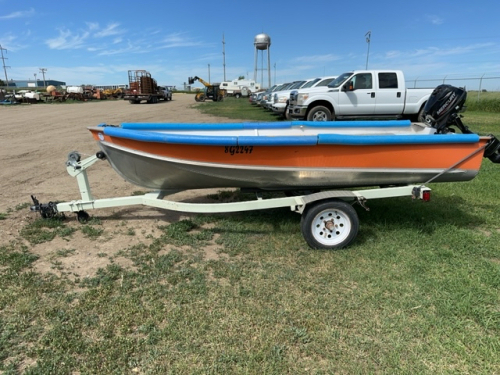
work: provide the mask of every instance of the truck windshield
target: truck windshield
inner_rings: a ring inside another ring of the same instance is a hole
[[[318,78],[311,80],[306,83],[306,84],[301,87],[302,89],[304,88],[308,88],[312,86],[317,83],[320,79],[321,78]]]
[[[300,87],[307,81],[298,81],[296,82],[287,89],[290,89],[300,88]]]
[[[333,88],[337,88],[341,86],[353,73],[352,72],[348,72],[340,75],[333,81],[328,85],[328,87]]]

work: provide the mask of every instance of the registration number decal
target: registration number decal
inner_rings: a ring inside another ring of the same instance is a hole
[[[229,154],[232,156],[236,154],[251,154],[253,150],[253,146],[225,146],[224,151],[224,153]]]

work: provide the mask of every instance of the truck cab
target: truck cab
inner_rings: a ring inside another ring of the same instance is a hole
[[[384,118],[398,118],[418,115],[422,110],[433,89],[406,89],[403,72],[399,71],[363,70],[343,73],[328,85],[324,90],[313,92],[306,90],[297,90],[290,93],[289,114],[292,118],[305,118],[310,121],[330,121],[336,119],[363,118],[369,117]]]

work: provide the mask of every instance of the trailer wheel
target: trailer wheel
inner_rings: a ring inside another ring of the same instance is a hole
[[[332,114],[329,109],[323,106],[316,106],[308,113],[307,117],[307,121],[333,121],[332,118]]]
[[[301,218],[301,230],[304,238],[310,247],[314,249],[338,249],[346,247],[353,241],[357,234],[359,227],[359,219],[356,212],[352,206],[344,201],[333,200],[322,201],[307,207]]]
[[[233,96],[237,99],[239,99],[241,96],[241,94],[239,93],[237,93]]]
[[[81,210],[77,212],[77,219],[79,223],[84,223],[88,222],[90,217],[89,214],[85,211]]]

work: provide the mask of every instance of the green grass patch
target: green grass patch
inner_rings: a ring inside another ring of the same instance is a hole
[[[64,219],[60,218],[56,218],[46,219],[38,218],[26,226],[21,230],[20,235],[32,244],[38,244],[51,241],[56,237],[70,237],[75,230],[75,229],[69,227],[64,223]]]
[[[193,104],[193,106],[201,112],[205,114],[237,120],[254,121],[269,122],[282,120],[282,118],[260,107],[254,106],[249,103],[248,98],[241,98],[237,99],[232,97],[228,97],[221,102],[205,101],[207,102]]]
[[[489,113],[500,113],[500,92],[483,92],[479,93],[476,91],[468,91],[467,95],[467,99],[465,104],[467,108],[467,111]]]

